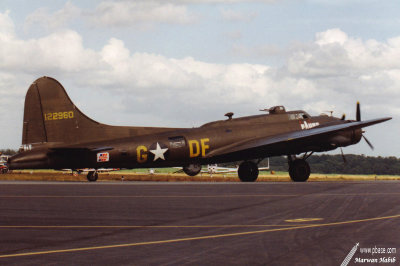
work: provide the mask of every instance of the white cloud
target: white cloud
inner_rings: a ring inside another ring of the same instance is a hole
[[[338,43],[336,44],[343,45],[347,40],[348,42],[348,35],[336,27],[335,29],[331,29],[324,32],[320,32],[316,34],[316,44],[320,45],[320,46],[324,45],[333,44]]]
[[[70,21],[80,16],[82,11],[77,7],[70,2],[66,2],[63,8],[51,14],[48,8],[40,8],[36,10],[25,18],[25,29],[28,29],[36,25],[39,25],[43,27],[48,30],[54,30],[65,27]]]
[[[14,33],[15,29],[14,28],[14,24],[12,20],[9,15],[10,13],[10,11],[8,10],[4,12],[6,13],[0,13],[0,37],[3,41],[6,38],[10,38],[14,37]]]
[[[272,3],[280,1],[278,0],[175,0],[174,2],[183,3],[187,3],[202,4],[206,3],[217,4],[221,4],[240,3]],[[162,1],[164,0],[160,0],[158,1]]]
[[[80,9],[69,1],[59,10],[53,12],[48,8],[39,8],[26,17],[24,28],[28,30],[38,25],[49,31],[53,31],[65,27],[76,19],[82,19],[87,20],[93,26],[128,27],[132,27],[147,28],[159,23],[174,24],[189,24],[198,21],[198,15],[188,10],[191,5],[204,4],[221,4],[255,2],[273,3],[277,0],[177,0],[173,1],[153,0],[141,0],[135,1],[121,0],[119,1],[103,1],[98,4],[95,9]],[[230,21],[249,21],[253,19],[257,16],[257,12],[243,12],[230,9],[224,9],[221,11],[223,19]]]
[[[361,39],[348,37],[347,34],[338,29],[333,29],[317,34],[315,43],[307,46],[304,46],[300,49],[294,48],[293,55],[289,58],[288,67],[291,73],[298,75],[315,76],[346,76],[355,75],[360,76],[369,73],[396,68],[400,68],[400,38],[396,38],[390,39],[386,42],[380,42],[373,40],[362,41]]]
[[[138,24],[169,23],[167,24],[186,24],[191,23],[196,19],[195,15],[191,13],[187,10],[186,6],[178,4],[161,1],[162,2],[152,1],[104,1],[97,6],[94,12],[89,12],[92,21],[94,25],[119,26],[134,26]]]
[[[97,65],[96,56],[93,50],[83,48],[81,36],[76,32],[69,30],[65,30],[54,33],[42,38],[27,40],[21,40],[10,35],[7,39],[0,41],[0,55],[2,59],[0,62],[0,69],[4,71],[14,71],[26,73],[45,72],[50,72],[54,73],[66,71],[67,72],[79,72],[83,70],[92,68]]]
[[[164,96],[168,98],[170,93],[180,95],[173,100],[176,102],[182,104],[191,99],[193,95],[197,95],[197,100],[204,102],[218,102],[224,98],[234,103],[242,101],[246,99],[250,100],[254,95],[263,96],[266,90],[265,86],[269,82],[265,74],[269,67],[259,65],[241,64],[224,65],[207,63],[195,60],[190,57],[179,59],[168,58],[159,55],[143,53],[137,53],[131,54],[122,41],[115,39],[111,39],[107,45],[102,49],[101,54],[102,59],[107,63],[110,69],[107,73],[108,80],[119,83],[119,88],[124,88],[124,90],[140,92],[142,97],[145,95],[150,98],[155,94]],[[215,95],[214,99],[209,99],[209,95]]]
[[[198,19],[196,15],[188,11],[186,6],[177,2],[155,1],[140,1],[103,1],[98,4],[96,8],[92,9],[82,9],[68,2],[60,9],[53,12],[47,8],[41,8],[37,9],[26,17],[24,27],[26,31],[37,26],[39,26],[50,32],[65,28],[68,24],[82,18],[84,22],[89,23],[93,26],[98,27],[106,26],[115,27],[129,27],[133,26],[143,28],[150,27],[157,23],[176,24],[187,24],[192,23]]]
[[[99,88],[112,89],[128,92],[136,92],[143,98],[156,94],[168,97],[172,94],[180,94],[173,101],[183,104],[195,94],[200,101],[251,104],[260,106],[285,103],[298,108],[305,101],[322,102],[335,96],[349,97],[354,91],[362,97],[376,96],[377,98],[382,97],[382,91],[392,95],[398,95],[400,82],[400,38],[393,38],[385,42],[370,40],[365,41],[350,37],[339,29],[334,29],[316,34],[315,42],[297,47],[293,47],[287,64],[278,68],[265,65],[245,64],[212,64],[196,60],[190,57],[176,59],[154,54],[131,52],[120,39],[112,38],[99,52],[83,47],[82,37],[76,32],[69,30],[58,31],[39,39],[23,40],[16,38],[13,29],[13,24],[6,13],[0,14],[1,29],[0,52],[0,74],[7,75],[14,73],[28,75],[50,75],[73,76],[76,84]],[[338,105],[344,106],[339,100]]]
[[[382,43],[374,40],[362,41],[351,37],[337,29],[329,30],[317,34],[315,42],[298,48],[294,47],[286,65],[279,68],[264,65],[246,64],[214,64],[198,61],[190,57],[180,59],[168,58],[162,55],[143,53],[132,53],[121,40],[113,38],[98,52],[84,47],[81,36],[76,32],[69,30],[58,31],[40,39],[22,40],[16,38],[12,30],[13,26],[6,13],[0,15],[3,29],[8,29],[0,42],[0,55],[2,59],[0,63],[0,74],[21,73],[27,75],[49,75],[74,76],[75,83],[91,87],[120,90],[126,92],[137,92],[142,99],[155,94],[167,96],[171,94],[180,94],[173,101],[183,104],[195,95],[199,101],[210,102],[241,103],[246,105],[252,103],[260,107],[284,102],[295,107],[303,106],[297,101],[325,102],[325,99],[337,96],[347,97],[355,91],[362,97],[373,96],[380,97],[383,90],[391,95],[398,95],[400,82],[399,67],[400,42],[398,37]]]

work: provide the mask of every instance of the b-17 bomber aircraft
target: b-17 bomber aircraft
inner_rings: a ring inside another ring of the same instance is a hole
[[[356,120],[346,120],[344,115],[340,118],[326,115],[312,116],[303,111],[286,111],[283,106],[276,106],[264,111],[269,112],[264,114],[237,118],[233,118],[233,113],[226,113],[227,119],[211,122],[196,128],[180,128],[111,126],[99,123],[86,116],[73,104],[62,85],[55,79],[48,77],[42,77],[33,82],[27,92],[25,100],[22,140],[20,153],[8,159],[9,169],[42,169],[123,168],[127,169],[140,168],[182,167],[184,172],[191,176],[197,175],[201,170],[202,165],[239,161],[238,175],[241,181],[252,182],[258,178],[258,163],[265,158],[275,156],[287,156],[290,176],[293,181],[306,181],[310,174],[310,167],[306,160],[313,152],[323,152],[358,143],[363,136],[368,144],[373,147],[363,135],[362,128],[389,120],[391,117],[361,121],[360,104],[357,103]],[[96,181],[98,176],[96,171],[90,171],[87,176],[89,181]]]

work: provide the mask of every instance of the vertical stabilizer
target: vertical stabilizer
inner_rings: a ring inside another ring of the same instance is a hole
[[[30,87],[26,95],[25,102],[22,143],[22,144],[27,145],[43,143],[54,144],[74,144],[101,141],[147,134],[172,130],[171,128],[136,127],[116,126],[112,126],[99,123],[88,117],[79,110],[70,99],[62,85],[55,79],[48,77],[41,77],[34,82]]]
[[[25,101],[23,139],[22,144],[45,143],[76,143],[83,140],[90,141],[89,134],[98,133],[98,126],[101,124],[89,118],[85,115],[73,104],[62,85],[55,79],[48,77],[41,77],[34,82],[30,87],[27,93]],[[98,137],[92,135],[94,142]],[[106,125],[101,125],[104,127],[111,127]]]
[[[27,95],[26,93],[24,112],[23,127],[22,144],[26,144],[39,143],[47,142],[47,138],[46,133],[42,108],[41,101],[38,89],[35,82],[33,83],[28,90]]]

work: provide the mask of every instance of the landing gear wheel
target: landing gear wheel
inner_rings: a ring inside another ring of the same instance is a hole
[[[250,161],[246,161],[244,162],[243,162],[239,165],[238,172],[239,179],[243,182],[252,182],[256,181],[257,178],[259,173],[258,167],[256,163]]]
[[[289,162],[289,174],[293,182],[303,182],[307,181],[310,175],[310,168],[308,163],[303,159],[296,159],[296,160]]]
[[[98,177],[98,173],[94,171],[89,171],[87,175],[87,177],[88,181],[93,182],[97,181]]]
[[[190,176],[196,176],[199,172],[200,174],[201,169],[201,165],[196,163],[192,164],[190,164],[186,166],[185,166],[182,168],[185,173],[186,174]]]

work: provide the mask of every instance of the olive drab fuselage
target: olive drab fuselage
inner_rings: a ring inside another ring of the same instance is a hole
[[[198,128],[180,129],[154,134],[95,142],[86,144],[90,148],[107,147],[100,151],[82,150],[73,151],[73,149],[61,154],[56,150],[43,147],[26,152],[39,159],[41,153],[45,159],[42,163],[35,165],[27,165],[26,168],[54,168],[58,169],[67,168],[75,169],[80,168],[149,168],[181,166],[193,163],[204,164],[243,160],[241,154],[233,154],[225,156],[206,157],[213,151],[226,146],[246,140],[268,136],[272,136],[293,131],[305,130],[322,125],[340,123],[339,119],[325,115],[315,117],[311,117],[303,111],[295,111],[282,114],[268,114],[211,122]],[[296,147],[289,151],[283,147],[270,148],[246,154],[246,159],[255,159],[281,155],[294,154],[312,150],[319,151],[331,150],[337,147],[328,138],[315,139],[312,143],[307,143],[303,146]],[[359,142],[359,138],[354,139],[350,136],[344,136],[350,146],[355,141]]]

